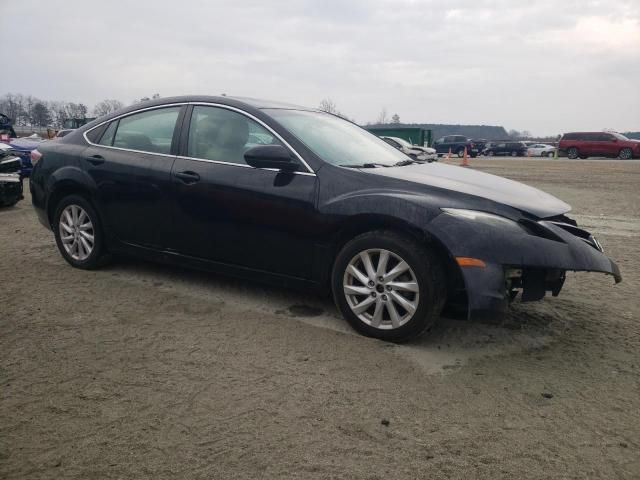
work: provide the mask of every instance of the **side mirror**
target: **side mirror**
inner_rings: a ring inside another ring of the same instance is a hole
[[[256,168],[271,169],[275,169],[290,172],[298,170],[299,164],[297,160],[293,158],[290,152],[284,147],[280,145],[263,145],[250,148],[244,155],[245,160],[248,165]]]

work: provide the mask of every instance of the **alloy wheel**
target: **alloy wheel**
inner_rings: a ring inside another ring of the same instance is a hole
[[[59,226],[60,239],[65,250],[70,257],[77,261],[84,261],[90,256],[94,249],[95,243],[95,233],[93,224],[88,214],[81,206],[71,204],[67,206],[60,215]]]
[[[632,155],[631,149],[627,148],[623,149],[622,149],[619,154],[619,158],[624,160],[631,159]]]
[[[407,262],[398,255],[388,250],[382,249],[368,249],[354,256],[348,264],[343,277],[343,288],[347,303],[355,315],[363,322],[372,327],[385,330],[389,330],[399,328],[411,320],[419,305],[419,285],[415,274]]]

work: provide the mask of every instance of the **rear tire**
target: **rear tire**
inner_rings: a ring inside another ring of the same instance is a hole
[[[512,151],[511,154],[512,157],[514,157],[518,156],[518,152],[516,151]]]
[[[460,148],[457,152],[457,156],[460,158],[462,158],[464,155],[464,148]]]
[[[623,148],[620,152],[618,158],[623,160],[627,160],[632,159],[633,155],[632,150],[629,148]]]
[[[570,147],[572,148],[567,149],[567,157],[570,159],[577,159],[579,155],[578,149],[574,147]]]
[[[405,341],[418,336],[435,324],[446,301],[446,280],[445,273],[438,258],[429,250],[411,238],[395,232],[382,230],[365,233],[354,238],[344,246],[337,256],[332,270],[332,289],[335,303],[342,314],[352,327],[363,335],[393,342]]]
[[[99,218],[94,208],[84,197],[77,195],[70,195],[61,199],[56,208],[52,225],[58,249],[65,260],[73,267],[90,270],[98,268],[107,263],[110,258],[105,248],[104,237]]]

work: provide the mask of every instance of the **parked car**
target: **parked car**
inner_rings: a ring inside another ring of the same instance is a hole
[[[438,154],[441,155],[447,154],[450,152],[459,157],[463,156],[465,148],[467,149],[467,154],[473,158],[477,156],[479,152],[473,141],[462,135],[449,135],[438,139],[435,141],[433,146]]]
[[[554,146],[545,144],[533,144],[528,146],[528,150],[527,155],[531,156],[552,157],[555,155],[556,149]]]
[[[23,188],[20,174],[21,164],[20,158],[14,155],[10,149],[0,148],[0,207],[8,207],[14,205],[23,198]]]
[[[520,141],[499,141],[497,142],[491,142],[486,145],[483,154],[487,156],[514,156],[512,157],[521,156],[527,156],[527,147],[525,143]]]
[[[29,177],[32,171],[31,152],[44,141],[44,140],[37,136],[16,138],[11,140],[9,144],[14,153],[20,157],[22,162],[21,175],[23,177]]]
[[[471,141],[474,145],[474,149],[475,147],[480,155],[483,150],[488,142],[488,140],[484,139],[472,139]]]
[[[565,271],[597,271],[621,280],[618,266],[604,254],[598,241],[566,215],[571,206],[533,187],[474,170],[438,163],[419,163],[353,123],[318,110],[265,101],[222,97],[191,96],[167,98],[128,107],[81,127],[76,134],[43,144],[31,153],[35,164],[30,183],[33,205],[41,223],[52,230],[61,255],[72,266],[83,269],[100,268],[112,255],[125,254],[273,283],[331,292],[340,311],[357,332],[395,342],[416,336],[433,325],[445,304],[464,306],[471,317],[483,311],[503,311],[520,291],[522,302],[542,299],[547,291],[557,296],[565,281]],[[269,144],[249,144],[251,133],[260,133]]]
[[[438,157],[435,149],[417,145],[413,145],[402,138],[394,137],[380,136],[384,141],[395,148],[401,151],[412,158],[422,161],[437,161]]]
[[[559,144],[559,154],[572,159],[579,158],[585,159],[591,156],[627,159],[640,158],[640,140],[632,140],[618,133],[612,132],[576,132],[564,134]]]

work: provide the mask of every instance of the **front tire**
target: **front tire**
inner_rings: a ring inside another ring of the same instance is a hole
[[[620,151],[619,156],[618,158],[624,160],[628,160],[632,158],[633,154],[631,149],[629,148],[625,148]]]
[[[56,208],[53,221],[53,229],[58,249],[65,260],[74,267],[82,269],[95,269],[105,264],[109,257],[105,248],[103,235],[98,215],[93,207],[84,197],[77,195],[70,195],[62,199]]]
[[[440,314],[446,298],[446,278],[439,260],[433,253],[411,238],[389,231],[375,231],[362,234],[347,243],[338,254],[332,272],[332,287],[335,303],[342,314],[354,329],[364,335],[388,341],[399,342],[414,338],[433,326]]]

